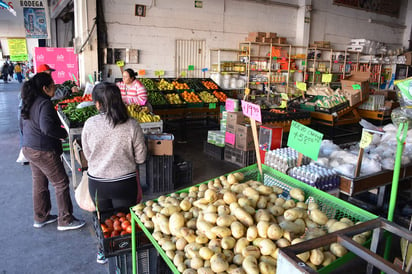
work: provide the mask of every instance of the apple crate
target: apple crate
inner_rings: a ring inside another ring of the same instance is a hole
[[[158,134],[163,132],[163,122],[162,120],[158,122],[157,122],[139,123],[142,129],[144,135],[145,134]]]
[[[98,217],[96,212],[93,213],[93,222],[97,238],[98,238],[100,248],[102,249],[106,258],[112,257],[131,252],[132,248],[132,235],[130,234],[122,235],[111,237],[106,238],[102,230],[101,225],[104,221],[112,216],[117,214],[118,212],[129,213],[128,208],[120,208],[116,209],[100,212],[100,220]],[[148,248],[152,246],[149,239],[145,235],[137,224],[136,229],[136,245],[138,249],[143,249]]]

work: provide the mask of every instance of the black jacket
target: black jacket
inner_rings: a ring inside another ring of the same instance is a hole
[[[67,132],[62,126],[57,114],[49,97],[45,95],[36,98],[30,109],[30,119],[23,119],[23,147],[29,147],[36,150],[45,151],[55,151],[60,154],[62,153],[62,145],[60,139],[67,138]]]

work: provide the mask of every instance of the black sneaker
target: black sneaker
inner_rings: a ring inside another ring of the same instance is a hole
[[[58,225],[57,229],[60,231],[73,230],[78,229],[84,226],[85,225],[85,221],[76,219],[74,218],[72,222],[66,225]]]
[[[37,228],[41,228],[48,224],[50,224],[56,222],[58,217],[57,215],[48,215],[45,221],[44,222],[40,222],[34,221],[33,227]]]

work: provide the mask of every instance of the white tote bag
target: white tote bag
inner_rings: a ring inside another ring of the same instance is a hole
[[[87,171],[83,171],[83,175],[80,183],[75,190],[75,199],[80,208],[86,211],[88,211],[92,212],[96,210],[96,208],[92,199],[89,192],[89,188]]]

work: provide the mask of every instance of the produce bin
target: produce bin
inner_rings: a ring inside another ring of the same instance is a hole
[[[99,245],[102,249],[104,253],[106,258],[117,256],[123,254],[132,252],[131,234],[122,235],[113,237],[105,238],[101,227],[101,223],[105,220],[118,212],[128,213],[128,208],[119,208],[111,210],[100,212],[100,220],[98,219],[96,211],[93,214],[93,223],[94,227],[99,243]],[[139,228],[136,234],[136,241],[137,249],[142,249],[149,248],[152,246],[149,240]]]
[[[204,153],[216,159],[220,160],[224,160],[224,155],[225,147],[221,147],[205,141],[204,144]]]
[[[147,161],[146,172],[146,181],[149,188],[149,193],[153,194],[154,193],[166,193],[174,189],[173,178],[173,162],[174,156],[156,156],[150,155]]]
[[[297,187],[303,190],[305,194],[306,202],[312,201],[317,203],[319,205],[319,209],[323,212],[330,218],[334,218],[338,220],[344,217],[348,218],[355,222],[376,219],[377,216],[322,191],[309,186],[285,174],[279,172],[265,165],[262,165],[263,174],[262,181],[265,185],[280,187],[284,192],[278,196],[283,197],[288,197],[290,189],[294,187]],[[174,273],[180,273],[172,261],[166,254],[157,241],[153,237],[151,233],[143,224],[143,223],[134,212],[132,207],[130,209],[132,217],[139,225],[173,272]],[[242,172],[245,177],[244,181],[251,180],[258,180],[259,171],[256,164],[231,172]],[[334,264],[339,264],[340,260],[346,260],[345,256],[338,259],[328,266],[328,269],[332,269]],[[189,192],[189,188],[188,188],[175,192],[178,194],[184,192]],[[200,184],[207,184],[210,180],[207,181]],[[347,255],[354,255],[349,253]]]
[[[256,163],[256,155],[255,150],[244,151],[236,148],[233,148],[229,146],[225,146],[224,155],[224,160],[232,163],[241,167],[249,166],[250,165],[254,163]]]

